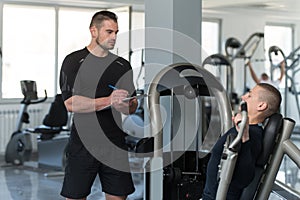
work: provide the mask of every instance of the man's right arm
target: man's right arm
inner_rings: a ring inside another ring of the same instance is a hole
[[[116,89],[118,90],[114,90],[108,97],[91,98],[79,95],[75,95],[71,96],[64,101],[66,107],[69,112],[82,113],[86,113],[90,112],[99,111],[104,108],[108,106],[110,106],[114,107],[117,111],[122,112],[128,111],[125,113],[128,113],[130,106],[133,102],[123,102],[124,98],[128,97],[128,93],[126,90],[120,89]]]
[[[249,68],[250,72],[252,78],[257,85],[260,81],[253,69],[251,64],[250,61],[246,64]]]
[[[283,60],[280,64],[280,77],[278,79],[280,82],[282,80],[285,74],[285,63]]]
[[[92,112],[100,110],[105,107],[111,104],[111,98],[109,97],[105,97],[97,98],[95,99],[78,95],[76,95],[69,98],[64,101],[66,107],[69,112],[81,113],[85,113]]]

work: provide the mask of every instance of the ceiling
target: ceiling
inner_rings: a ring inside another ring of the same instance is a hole
[[[144,10],[144,0],[0,0],[1,3],[1,1],[8,2],[18,2],[31,3],[52,4],[57,5],[72,6],[76,6],[83,7],[83,6],[87,7],[106,8],[113,8],[131,5],[134,9],[139,10]]]
[[[249,10],[249,9],[266,12],[277,12],[291,14],[291,13],[296,14],[298,14],[300,19],[300,1],[298,0],[225,0],[227,1],[221,0],[202,0],[203,2],[203,8],[206,10],[214,9],[219,10],[217,9],[224,10],[241,9],[245,9]]]
[[[300,19],[300,4],[300,0],[202,0],[203,8],[204,11],[216,10],[217,11],[232,11],[233,9],[246,10],[253,10],[265,12],[276,12],[285,13],[289,15],[294,14],[298,14]],[[50,4],[68,5],[83,6],[81,5],[91,6],[99,8],[110,8],[123,6],[132,5],[134,10],[144,10],[144,0],[16,0],[14,1],[23,2],[35,2],[44,3],[46,2]],[[14,0],[10,0],[9,2],[13,2]],[[1,1],[8,1],[6,0],[0,0]]]

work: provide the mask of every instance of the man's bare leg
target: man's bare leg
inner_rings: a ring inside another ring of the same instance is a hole
[[[105,194],[106,200],[126,200],[127,196],[116,196],[108,194]]]
[[[106,200],[126,200],[127,196],[117,196],[106,194],[105,193]],[[66,200],[86,200],[86,198],[78,199],[72,199],[66,198]]]

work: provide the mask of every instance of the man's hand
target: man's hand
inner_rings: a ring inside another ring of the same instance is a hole
[[[123,101],[124,99],[128,97],[128,91],[121,89],[117,89],[112,92],[110,96],[111,100],[111,106],[115,108],[118,111],[125,114],[130,114],[134,112],[137,106],[137,101],[135,98],[130,100],[131,101]]]
[[[128,97],[128,92],[126,90],[120,89],[116,89],[115,91],[114,89],[110,96],[111,102],[111,106],[115,108],[115,109],[119,111],[121,109],[125,107],[128,107],[128,102],[123,102],[123,98],[124,99]]]
[[[250,139],[249,136],[249,119],[247,116],[247,121],[245,126],[242,138],[242,143],[243,143],[249,140]],[[232,116],[232,120],[235,125],[237,131],[241,130],[240,129],[239,124],[242,120],[242,116],[241,113],[236,114],[233,118]]]

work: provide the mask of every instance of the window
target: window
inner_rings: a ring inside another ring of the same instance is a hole
[[[59,12],[58,19],[58,60],[57,81],[59,75],[61,66],[65,56],[76,50],[82,49],[89,44],[90,40],[89,24],[92,17],[96,10],[85,9],[65,8],[60,8],[58,14]],[[60,91],[59,87],[59,83],[60,82],[56,81],[57,85],[57,91]]]
[[[202,28],[201,26],[202,32],[201,42],[202,44],[202,61],[203,61],[208,57],[214,54],[220,53],[220,43],[221,45],[220,38],[220,28],[221,20],[213,19],[204,19],[202,22]],[[224,76],[226,77],[225,71],[220,68],[221,67],[216,66],[206,65],[205,68],[206,69],[216,76],[217,78],[222,79],[220,78],[224,72]],[[223,81],[223,84],[225,84],[225,81]]]
[[[202,36],[201,40],[202,46],[202,56],[204,59],[209,56],[220,52],[220,20],[206,19],[205,18],[202,22]]]
[[[265,45],[267,62],[266,63],[266,67],[265,72],[271,72],[270,65],[268,51],[271,46],[276,46],[280,48],[287,57],[293,50],[294,32],[293,28],[294,29],[293,25],[289,24],[267,24],[265,27]],[[293,103],[295,102],[290,102],[286,101],[288,97],[289,96],[285,96],[284,91],[286,86],[285,85],[285,81],[289,82],[286,84],[290,85],[289,80],[286,80],[286,77],[284,77],[280,84],[280,89],[282,93],[283,97],[283,99],[282,106],[284,115],[286,116],[287,112],[287,104]],[[279,68],[275,68],[272,72],[273,79],[276,80],[276,77],[279,77],[280,72]],[[282,61],[282,60],[281,56],[274,56],[274,62],[272,63],[276,64]],[[295,113],[293,109],[291,113]],[[290,71],[286,71],[289,73],[290,75]],[[288,65],[290,64],[288,61]]]
[[[269,48],[270,47],[275,45],[282,49],[285,54],[288,55],[291,51],[293,47],[292,48],[293,40],[293,26],[291,25],[282,25],[270,24],[265,26],[264,34],[265,38],[265,49],[268,50]]]
[[[37,83],[38,93],[40,97],[43,93],[43,89],[47,90],[48,96],[53,96],[59,91],[58,82],[58,76],[62,62],[66,55],[87,45],[90,40],[89,25],[91,17],[98,9],[58,7],[50,6],[30,6],[24,5],[4,4],[3,13],[3,38],[2,93],[1,99],[14,98],[22,98],[20,86],[20,80],[35,80]],[[130,10],[128,6],[111,10],[119,16],[119,31],[116,47],[114,52],[131,61],[134,72],[134,77],[137,88],[143,88],[144,83],[144,71],[141,67],[143,59],[144,39],[144,12],[132,12],[131,19],[129,14]],[[205,57],[220,51],[220,20],[209,19],[202,21],[202,36],[203,56]],[[131,26],[132,28],[131,34],[127,34]],[[128,53],[131,46],[132,54]],[[131,24],[127,22],[132,19]],[[131,45],[127,42],[131,40]],[[130,40],[130,37],[135,39]]]
[[[281,69],[277,68],[271,70],[270,67],[271,63],[269,61],[269,57],[268,52],[270,47],[272,46],[276,46],[280,48],[287,57],[293,50],[293,36],[294,38],[293,31],[293,25],[287,24],[267,24],[265,27],[265,36],[265,43],[266,55],[267,61],[265,65],[265,71],[268,72],[272,75],[273,79],[273,80],[277,80],[275,79],[280,76],[280,70]],[[283,100],[282,107],[283,111],[282,112],[286,115],[288,110],[287,107],[287,103],[295,103],[293,102],[288,102],[287,99],[289,97],[284,95],[284,93],[285,87],[286,89],[285,82],[287,81],[287,85],[290,85],[289,81],[290,80],[286,80],[286,75],[281,82],[279,86],[283,96]],[[282,61],[282,60],[281,56],[274,56],[274,60],[273,63],[276,64]],[[287,72],[290,74],[289,70]],[[290,64],[289,62],[288,65]],[[272,74],[271,73],[272,70]]]
[[[145,52],[144,53],[145,45],[145,30],[144,32],[145,24],[145,16],[143,12],[133,12],[132,15],[132,26],[131,37],[135,39],[131,39],[131,48],[132,52],[130,56],[130,60],[133,70],[133,75],[135,86],[138,89],[144,89],[145,81],[144,83],[145,70],[143,65]]]
[[[62,62],[66,55],[76,50],[83,48],[89,44],[90,40],[89,23],[94,13],[100,9],[58,7],[50,6],[32,6],[24,5],[4,4],[3,9],[3,37],[2,84],[1,88],[2,92],[1,99],[23,98],[21,91],[20,84],[20,80],[33,80],[37,82],[38,96],[43,96],[43,90],[47,90],[48,96],[52,97],[60,91],[58,85],[58,77]],[[130,27],[129,20],[130,7],[123,7],[112,10],[119,16],[119,34],[122,41],[117,42],[114,52],[128,60],[129,52],[129,34],[127,34]]]
[[[264,34],[265,42],[266,57],[268,61],[266,63],[265,67],[266,67],[265,71],[269,72],[271,71],[270,66],[268,51],[271,46],[276,46],[280,48],[287,57],[292,50],[293,48],[293,26],[291,25],[284,25],[270,24],[265,26]],[[279,77],[280,73],[279,67],[277,70],[274,70],[272,75],[275,77]],[[281,83],[280,88],[284,87],[284,81],[281,81]],[[274,60],[274,63],[278,63],[282,60]],[[277,59],[281,59],[281,57],[276,55]]]
[[[58,73],[59,75],[61,65],[65,56],[72,52],[83,48],[88,45],[91,39],[90,36],[89,27],[90,21],[95,12],[100,10],[89,9],[59,8],[58,37]],[[129,33],[128,35],[129,25],[129,7],[120,7],[122,8],[111,9],[110,11],[114,12],[118,17],[118,23],[119,29],[118,38],[115,47],[111,52],[121,56],[128,60],[129,51],[128,49]],[[56,86],[59,88],[59,85]]]
[[[265,25],[265,48],[268,54],[269,46],[278,46],[283,52],[287,56],[294,50],[293,43],[294,36],[293,33],[293,25],[271,24]],[[299,178],[298,180],[299,172],[298,174],[299,169],[296,165],[288,156],[284,155],[279,171],[277,175],[276,180],[280,182],[286,186],[293,188],[295,191],[299,191]],[[297,110],[297,101],[295,101],[295,96],[291,92],[287,92],[287,96],[285,93],[285,89],[289,89],[288,88],[291,83],[287,79],[287,84],[289,85],[285,88],[285,81],[281,81],[280,88],[282,92],[283,101],[281,105],[282,112],[285,117],[289,117],[297,121],[298,116],[298,112],[295,112],[295,107]],[[299,144],[297,137],[292,133],[291,139],[296,145]],[[265,70],[270,70],[270,63],[266,63],[268,68]],[[287,72],[290,76],[293,71],[289,69]],[[282,60],[277,60],[276,63]],[[292,63],[288,63],[288,65]],[[280,57],[277,58],[280,59]]]
[[[3,12],[3,49],[2,82],[2,98],[11,98],[22,97],[20,85],[20,80],[34,80],[37,82],[37,86],[42,92],[45,88],[49,94],[53,96],[55,85],[53,81],[55,74],[55,8],[12,5],[4,5]]]

